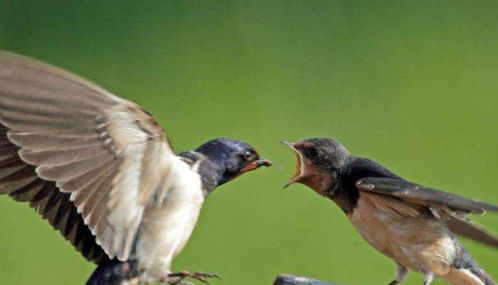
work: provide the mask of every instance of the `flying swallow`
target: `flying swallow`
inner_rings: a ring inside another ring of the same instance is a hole
[[[293,150],[297,157],[296,173],[287,185],[294,183],[301,183],[309,187],[320,195],[330,199],[339,206],[362,237],[374,248],[395,261],[397,265],[397,276],[389,285],[398,284],[405,280],[409,269],[424,274],[424,285],[430,285],[435,277],[440,277],[454,285],[491,285],[495,284],[489,275],[484,272],[457,240],[453,233],[466,237],[491,246],[498,247],[498,239],[470,221],[465,215],[470,214],[482,214],[486,211],[498,212],[498,206],[476,201],[433,189],[407,181],[372,160],[353,156],[343,145],[331,139],[323,138],[314,138],[291,143],[284,142]]]
[[[217,187],[245,173],[271,164],[268,160],[262,159],[254,148],[241,141],[225,138],[208,141],[193,151],[175,153],[165,132],[151,115],[139,106],[114,95],[98,86],[68,72],[28,58],[0,51],[0,194],[6,194],[17,201],[26,202],[68,240],[85,258],[98,264],[97,273],[110,264],[115,268],[133,266],[139,282],[164,282],[179,283],[185,277],[193,277],[203,281],[212,275],[186,271],[174,274],[170,271],[172,260],[183,248],[191,235],[206,197]],[[93,275],[93,284],[109,284],[105,277]],[[110,271],[102,275],[112,275]]]

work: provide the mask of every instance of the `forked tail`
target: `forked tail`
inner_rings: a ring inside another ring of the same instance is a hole
[[[461,256],[455,260],[452,266],[453,267],[449,274],[442,277],[446,280],[452,284],[457,285],[496,285],[492,278],[473,260],[469,253],[468,253],[462,248],[463,251]]]
[[[136,268],[136,262],[132,261],[127,261],[123,262],[116,260],[112,260],[100,264],[97,268],[92,274],[86,284],[87,285],[125,285],[138,284],[138,272]]]

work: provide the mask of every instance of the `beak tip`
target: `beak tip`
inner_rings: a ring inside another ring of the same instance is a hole
[[[287,183],[283,186],[282,190],[284,190],[288,188],[290,186],[296,182],[292,181]]]
[[[262,166],[268,167],[272,166],[272,162],[266,159],[261,159],[259,163],[261,167]]]

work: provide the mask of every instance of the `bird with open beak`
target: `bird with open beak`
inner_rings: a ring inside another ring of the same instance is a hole
[[[372,160],[354,156],[342,145],[334,140],[326,138],[304,139],[294,143],[282,142],[290,147],[297,157],[296,173],[285,187],[295,183],[301,183],[309,187],[319,194],[333,201],[339,206],[362,237],[374,248],[395,261],[397,265],[397,276],[389,285],[398,284],[405,280],[409,269],[424,274],[424,285],[430,285],[436,276],[456,285],[491,285],[495,284],[489,275],[484,272],[457,240],[454,233],[494,247],[498,247],[498,239],[469,220],[466,214],[481,214],[487,211],[498,212],[498,206],[477,201],[422,186],[405,180]]]
[[[177,153],[173,150],[165,132],[149,113],[136,104],[118,97],[100,87],[70,73],[34,60],[5,52],[0,52],[0,194],[6,194],[18,201],[27,202],[70,242],[87,259],[99,265],[87,284],[111,284],[165,282],[179,285],[186,276],[203,281],[216,275],[186,271],[175,273],[170,272],[172,260],[179,254],[190,237],[206,197],[216,188],[243,174],[271,164],[268,160],[262,159],[253,147],[242,141],[225,138],[208,141],[193,151]]]

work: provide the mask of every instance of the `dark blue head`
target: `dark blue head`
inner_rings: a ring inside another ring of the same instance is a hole
[[[207,157],[212,164],[212,168],[215,168],[210,170],[216,175],[217,186],[221,185],[233,179],[242,174],[256,169],[262,166],[271,166],[271,162],[265,159],[261,159],[256,150],[248,144],[244,142],[227,138],[219,138],[207,142],[198,147],[195,151],[200,153]]]

